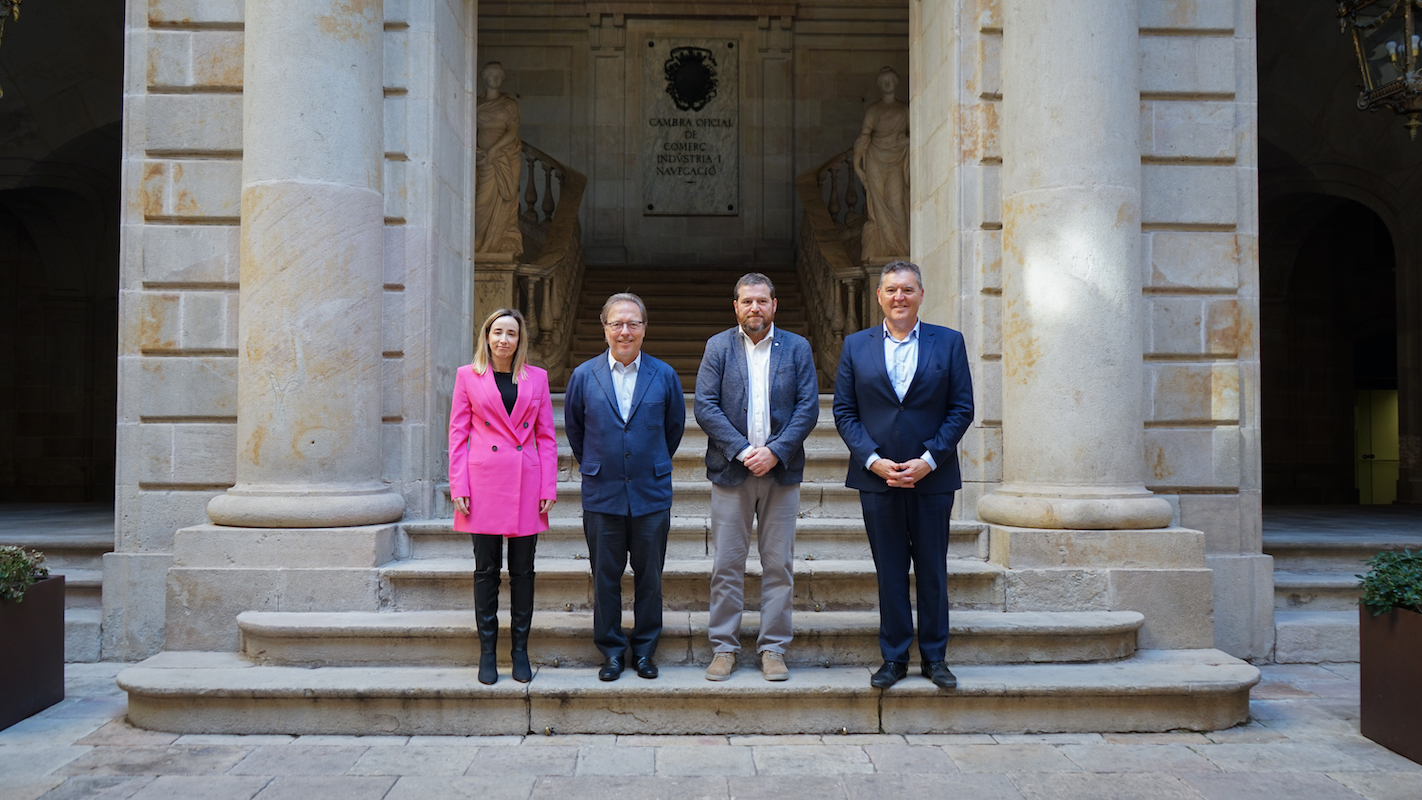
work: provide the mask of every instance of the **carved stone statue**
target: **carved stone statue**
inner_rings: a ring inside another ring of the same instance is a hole
[[[474,220],[476,253],[509,253],[516,257],[522,253],[523,243],[518,221],[519,203],[519,178],[522,167],[521,142],[519,137],[520,113],[517,101],[499,91],[506,74],[500,62],[489,62],[480,73],[484,91],[477,100],[477,127],[475,157],[475,205]]]
[[[909,168],[908,105],[895,97],[900,75],[890,67],[883,67],[876,81],[882,98],[867,109],[860,134],[854,145],[853,166],[865,189],[867,210],[862,236],[862,261],[910,256],[908,203],[909,193]]]

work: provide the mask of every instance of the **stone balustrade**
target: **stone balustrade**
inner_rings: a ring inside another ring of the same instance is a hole
[[[475,255],[476,312],[473,319],[476,326],[497,307],[515,307],[526,316],[530,361],[548,369],[555,384],[565,379],[572,366],[567,363],[574,330],[575,304],[579,295],[585,267],[578,216],[587,181],[583,173],[570,168],[528,143],[523,141],[519,225],[524,241],[524,253],[512,262],[488,259],[482,254]]]
[[[796,188],[805,211],[796,263],[798,274],[810,308],[825,309],[828,313],[810,315],[810,336],[817,356],[822,388],[832,385],[844,336],[879,321],[878,305],[872,301],[869,274],[857,258],[866,205],[864,189],[853,172],[851,161],[853,150],[849,149],[837,154],[816,168],[797,177]]]

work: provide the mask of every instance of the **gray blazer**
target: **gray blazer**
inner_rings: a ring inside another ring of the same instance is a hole
[[[751,473],[735,456],[751,444],[747,440],[748,386],[748,363],[738,326],[709,338],[697,377],[693,416],[709,438],[706,458],[708,479],[719,486],[741,485]],[[770,356],[770,430],[767,445],[780,461],[769,474],[782,486],[802,482],[805,458],[803,443],[818,422],[819,408],[817,376],[811,346],[805,338],[776,326]]]

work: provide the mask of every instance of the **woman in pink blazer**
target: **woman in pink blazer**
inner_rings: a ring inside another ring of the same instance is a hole
[[[503,539],[508,541],[513,679],[526,683],[533,677],[526,647],[532,621],[534,590],[534,559],[538,533],[548,529],[548,512],[556,501],[557,452],[547,371],[527,364],[523,314],[507,307],[490,314],[481,327],[472,364],[457,369],[449,427],[449,491],[456,507],[454,530],[471,533],[475,560],[474,583],[475,614],[481,649],[478,680],[486,685],[497,682],[498,603]]]

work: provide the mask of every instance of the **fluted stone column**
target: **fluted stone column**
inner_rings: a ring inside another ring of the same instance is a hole
[[[383,3],[379,0],[247,0],[245,14],[238,419],[236,485],[208,505],[209,518],[223,526],[305,528],[366,525],[396,521],[403,514],[404,500],[381,483],[381,308],[384,216],[381,183],[383,150]]]
[[[1005,525],[1057,529],[1137,529],[1165,527],[1173,517],[1170,505],[1144,488],[1140,224],[1141,216],[1137,0],[1003,0],[1002,102],[1004,483],[976,506],[981,519]]]

